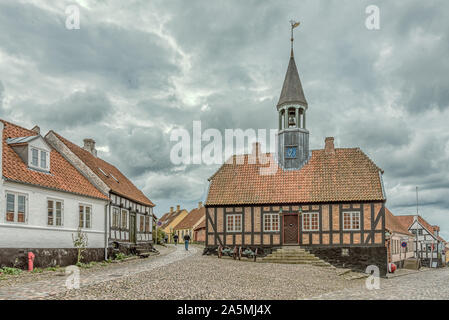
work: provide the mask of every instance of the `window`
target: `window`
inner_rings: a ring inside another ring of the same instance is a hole
[[[49,166],[49,163],[48,158],[49,154],[48,152],[43,150],[39,150],[35,148],[31,148],[31,159],[30,166],[34,167],[39,169],[48,170]]]
[[[7,192],[6,197],[6,221],[8,222],[25,223],[26,211],[26,195]]]
[[[423,230],[422,229],[418,229],[418,235],[422,236],[423,234]]]
[[[139,232],[144,232],[144,218],[146,218],[142,215],[138,216],[140,217],[139,226]]]
[[[37,167],[38,165],[38,161],[39,151],[36,149],[32,149],[32,159],[31,163],[32,165]]]
[[[227,232],[240,232],[242,229],[242,215],[240,214],[229,214],[231,215],[227,215],[227,222],[226,227]]]
[[[275,231],[279,231],[279,214],[265,214],[264,217],[264,231],[266,232]]]
[[[317,213],[308,213],[308,212],[302,214],[303,220],[303,230],[306,231],[315,231],[319,230],[319,214]]]
[[[91,206],[83,205],[79,205],[79,227],[82,228],[91,228]]]
[[[150,232],[150,218],[151,217],[147,216],[145,218],[145,232]]]
[[[61,201],[53,200],[48,200],[47,202],[48,222],[47,222],[49,226],[62,226],[63,204]]]
[[[112,227],[115,228],[119,228],[119,209],[117,207],[113,207],[112,212]]]
[[[128,211],[122,209],[121,214],[122,214],[121,219],[121,228],[123,229],[127,229],[128,225]]]
[[[343,215],[343,230],[360,230],[360,212],[344,212]]]

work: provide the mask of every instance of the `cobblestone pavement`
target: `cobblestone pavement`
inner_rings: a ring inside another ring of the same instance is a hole
[[[357,285],[361,280],[347,280],[337,275],[334,269],[306,265],[255,263],[244,258],[240,261],[227,258],[219,259],[215,256],[202,256],[200,249],[196,254],[184,259],[160,268],[111,281],[104,282],[77,290],[73,290],[51,297],[55,299],[245,299],[300,299]]]
[[[359,287],[349,288],[317,296],[311,299],[341,300],[339,299],[358,300],[362,299],[367,300],[383,299],[390,300],[420,300],[449,299],[449,268],[436,269],[417,272],[389,279],[380,279],[380,289],[376,290],[368,290],[363,283]]]
[[[185,251],[183,246],[174,247],[173,245],[167,248],[162,247],[161,256],[154,256],[149,258],[114,264],[111,264],[104,268],[97,268],[94,270],[81,270],[80,283],[81,288],[90,286],[113,279],[117,280],[126,277],[165,266],[195,254],[198,249],[192,246],[189,251]],[[46,274],[43,280],[34,281],[30,281],[23,283],[4,285],[0,287],[0,299],[47,299],[52,296],[65,292],[67,289],[65,284],[67,275],[61,274]]]

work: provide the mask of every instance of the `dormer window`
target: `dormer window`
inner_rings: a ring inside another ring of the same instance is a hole
[[[49,152],[35,148],[31,147],[31,154],[29,166],[35,169],[49,171]]]

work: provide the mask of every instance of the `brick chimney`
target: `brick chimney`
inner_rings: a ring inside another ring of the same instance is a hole
[[[97,151],[95,147],[95,140],[88,138],[87,138],[83,140],[84,144],[83,149],[89,152],[96,157],[97,157]]]
[[[39,135],[40,135],[40,127],[37,125],[35,125],[31,130],[35,132]]]
[[[325,140],[325,154],[335,154],[334,139],[334,137],[326,137]]]
[[[177,205],[177,209],[176,209],[178,213],[180,210],[180,205]]]
[[[170,213],[173,213],[174,207],[170,207]]]
[[[200,209],[203,205],[202,201],[198,202],[198,209]]]

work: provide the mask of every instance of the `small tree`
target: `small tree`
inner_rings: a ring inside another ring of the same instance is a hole
[[[78,228],[76,236],[75,237],[72,233],[72,238],[75,249],[76,247],[78,252],[77,257],[77,261],[76,265],[82,264],[81,263],[82,258],[82,253],[87,250],[88,242],[88,238],[87,233],[83,232],[82,232],[81,228]]]

